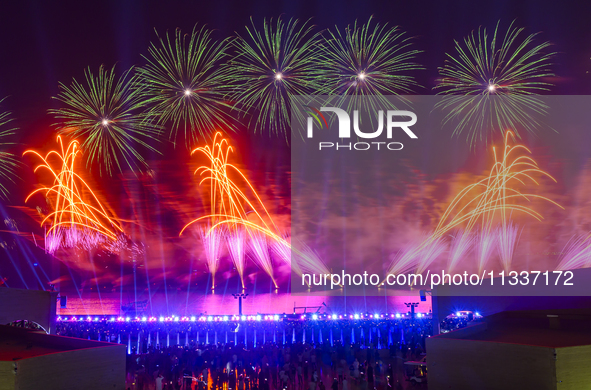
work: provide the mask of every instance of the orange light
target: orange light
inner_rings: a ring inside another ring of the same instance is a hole
[[[49,222],[51,226],[46,232],[46,247],[51,254],[63,246],[71,247],[79,245],[93,246],[99,243],[107,241],[116,241],[118,233],[123,231],[118,222],[109,214],[86,181],[84,181],[76,171],[76,159],[81,152],[78,141],[71,141],[65,149],[61,136],[57,136],[57,141],[60,147],[60,151],[51,150],[45,157],[33,150],[27,150],[22,155],[33,154],[42,160],[42,164],[35,167],[34,172],[45,168],[52,176],[52,186],[44,186],[30,193],[25,200],[26,203],[33,195],[43,192],[54,210],[43,218],[41,225]],[[50,162],[55,156],[59,162]]]
[[[503,153],[501,159],[497,154],[497,150],[493,146],[494,164],[487,177],[466,187],[456,195],[443,214],[438,225],[432,233],[415,248],[405,253],[391,265],[388,273],[398,274],[409,271],[414,268],[420,273],[426,270],[426,265],[420,265],[418,261],[424,251],[430,251],[432,247],[438,245],[443,236],[453,229],[465,224],[464,233],[460,239],[469,240],[471,231],[478,230],[484,237],[490,237],[495,227],[494,223],[500,221],[499,236],[502,241],[510,242],[509,236],[514,232],[515,227],[510,221],[510,216],[513,211],[523,213],[539,220],[543,219],[542,215],[531,207],[517,203],[519,200],[529,202],[533,199],[541,199],[562,208],[558,203],[546,197],[530,193],[520,192],[519,187],[530,183],[540,185],[534,176],[539,175],[547,177],[556,182],[550,174],[540,169],[534,159],[528,155],[532,152],[523,145],[510,145],[510,137],[514,139],[514,135],[510,130],[505,133]],[[504,247],[501,251],[501,260],[507,269],[510,261],[508,251],[503,252]],[[517,154],[524,151],[528,154]],[[483,264],[478,264],[481,269]]]
[[[179,237],[190,226],[198,222],[209,222],[208,235],[216,229],[224,228],[232,234],[239,234],[242,228],[253,242],[264,239],[270,241],[271,245],[280,244],[285,249],[281,252],[288,253],[293,252],[308,269],[315,268],[322,270],[322,273],[329,273],[328,269],[317,256],[312,256],[305,251],[299,251],[292,247],[291,243],[284,238],[257,192],[244,173],[228,161],[233,148],[219,131],[214,137],[212,144],[194,149],[191,154],[199,152],[207,157],[209,165],[200,166],[195,170],[195,174],[199,174],[202,178],[199,184],[210,183],[210,214],[195,219],[186,224],[180,232]],[[272,264],[267,263],[262,266],[277,287],[273,274]],[[303,272],[295,262],[295,259],[291,259],[292,269],[299,273]],[[249,196],[240,188],[244,188],[253,195]],[[262,246],[262,241],[257,244]]]

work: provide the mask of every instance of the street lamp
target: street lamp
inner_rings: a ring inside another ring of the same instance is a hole
[[[239,300],[239,316],[242,316],[242,299],[247,299],[245,298],[249,295],[246,293],[233,293],[232,295],[234,298]]]
[[[415,317],[415,307],[418,307],[419,303],[420,302],[415,302],[411,303],[405,303],[405,304],[409,309],[410,307],[411,318],[414,319]]]

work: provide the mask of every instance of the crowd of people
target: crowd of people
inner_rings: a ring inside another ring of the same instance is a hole
[[[128,384],[136,389],[176,389],[187,390],[192,389],[283,390],[326,390],[352,390],[385,389],[388,385],[395,388],[397,382],[401,389],[403,379],[388,362],[397,356],[415,357],[421,354],[422,347],[411,344],[397,343],[387,350],[378,350],[371,346],[364,348],[359,344],[332,347],[328,344],[316,345],[298,342],[290,344],[282,345],[269,343],[246,349],[243,344],[211,345],[203,345],[191,347],[171,347],[160,349],[151,348],[145,353],[139,355],[133,354],[128,356]]]
[[[90,318],[82,321],[58,321],[57,334],[65,336],[122,343],[129,346],[129,353],[143,353],[150,347],[160,348],[178,345],[185,346],[220,344],[242,344],[249,347],[270,342],[283,345],[297,342],[315,344],[344,345],[358,343],[363,346],[373,346],[379,349],[387,348],[395,342],[412,338],[418,333],[424,337],[432,334],[430,319],[424,317],[420,319],[333,320],[302,320],[291,318],[283,318],[271,321],[227,321],[223,322],[195,321],[174,322],[110,321],[94,321]]]
[[[183,322],[58,321],[57,334],[61,335],[126,344],[128,349],[127,382],[130,389],[234,390],[327,390],[364,390],[394,388],[403,388],[405,381],[403,362],[407,360],[420,360],[425,354],[425,339],[433,334],[431,320],[427,318],[401,319],[386,319],[374,320],[306,320],[284,319],[272,321]],[[446,327],[461,327],[467,324],[461,318],[445,323]]]

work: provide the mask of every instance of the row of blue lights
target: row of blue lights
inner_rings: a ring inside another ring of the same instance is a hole
[[[453,314],[454,316],[459,318],[468,317],[468,316],[470,312],[457,312]],[[480,313],[479,312],[475,312],[472,314],[476,317],[481,317]]]
[[[363,319],[373,319],[404,318],[408,318],[412,315],[409,313],[404,314],[398,313],[393,314],[352,314],[346,315],[328,314],[330,315],[324,314],[325,315],[312,314],[310,318],[313,320],[324,319],[330,319],[334,320],[343,319],[347,320],[352,319],[356,320]],[[422,313],[416,313],[416,318],[427,318],[430,314]],[[306,315],[301,315],[300,319],[307,319]]]
[[[228,316],[229,315],[217,316],[193,316],[189,317],[185,316],[181,317],[177,316],[161,317],[137,317],[133,318],[129,317],[78,317],[74,316],[70,317],[58,317],[57,321],[69,321],[73,322],[82,321],[97,322],[101,321],[118,322],[194,322],[198,321],[205,322],[247,321],[278,321],[288,316],[284,314],[280,315],[244,315],[240,316],[236,315]],[[321,314],[301,315],[299,319],[324,320],[369,320],[395,318],[395,319],[410,318],[410,313],[403,314],[399,313],[393,314],[351,314],[347,315],[327,314]],[[416,318],[428,318],[430,314],[422,313],[416,313]]]

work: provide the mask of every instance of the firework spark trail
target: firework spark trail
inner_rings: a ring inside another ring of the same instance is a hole
[[[167,34],[163,37],[157,34],[157,43],[151,43],[148,49],[149,56],[144,56],[148,63],[138,71],[141,82],[145,86],[148,97],[149,112],[158,124],[170,123],[170,139],[176,144],[179,130],[183,130],[186,146],[193,145],[200,137],[204,137],[221,128],[235,131],[233,118],[229,114],[231,107],[226,102],[227,87],[230,81],[228,70],[220,65],[227,57],[228,39],[216,43],[212,38],[212,31],[203,26],[199,29],[196,24],[190,34],[183,34],[178,28],[172,38]]]
[[[271,245],[271,249],[274,254],[278,258],[283,262],[288,265],[289,265],[292,271],[299,276],[302,276],[303,273],[299,265],[297,260],[292,255],[292,248],[286,238],[282,241],[273,240]]]
[[[286,238],[284,241],[273,241],[271,247],[272,252],[283,262],[291,267],[291,270],[299,276],[302,276],[303,273],[299,265],[297,260],[292,255],[292,248]]]
[[[101,176],[105,172],[111,176],[114,168],[120,171],[126,166],[133,170],[146,168],[148,165],[137,146],[149,151],[159,153],[150,143],[157,140],[160,129],[149,121],[149,115],[145,111],[145,90],[138,82],[137,76],[133,75],[133,69],[126,71],[117,79],[114,66],[110,71],[101,66],[97,74],[93,74],[88,68],[85,72],[86,86],[74,79],[70,86],[60,83],[60,93],[54,98],[64,104],[63,108],[48,111],[59,120],[55,125],[59,132],[75,138],[85,138],[81,145],[87,153],[86,166],[88,170],[97,162]]]
[[[248,235],[250,236],[249,243],[249,247],[251,251],[251,256],[255,263],[269,275],[276,289],[278,287],[275,281],[273,269],[273,264],[270,256],[269,251],[267,240],[267,236],[262,233],[258,232],[252,232]]]
[[[400,274],[409,272],[415,268],[417,263],[415,259],[418,255],[414,247],[410,247],[409,249],[402,250],[390,256],[390,262],[389,267],[387,273]],[[381,284],[384,285],[384,283]]]
[[[284,242],[274,241],[271,245],[271,250],[279,260],[288,265],[292,265],[291,247],[287,245],[287,237]],[[294,263],[294,267],[297,267],[297,263]],[[298,274],[301,275],[301,272]]]
[[[389,272],[397,274],[402,270],[416,265],[416,259],[418,255],[424,248],[440,238],[451,230],[465,224],[464,232],[469,233],[475,230],[484,233],[484,237],[491,237],[494,233],[493,225],[499,218],[501,222],[501,229],[505,229],[504,234],[508,235],[509,217],[511,212],[520,212],[539,220],[543,218],[541,214],[530,207],[516,203],[520,201],[530,202],[535,199],[541,199],[562,208],[559,204],[544,196],[519,191],[517,186],[524,186],[528,183],[539,184],[534,175],[546,177],[556,182],[554,178],[546,172],[540,169],[534,159],[526,155],[516,154],[521,151],[531,154],[530,150],[522,145],[510,145],[510,138],[514,134],[508,130],[505,135],[502,159],[497,155],[496,148],[492,148],[495,162],[488,177],[464,188],[452,201],[442,216],[433,234],[412,250],[406,253],[391,264]]]
[[[506,272],[510,272],[514,251],[520,236],[521,231],[518,226],[512,223],[502,226],[497,229],[497,235],[498,251],[503,268]]]
[[[297,269],[299,269],[303,272],[315,274],[330,274],[331,272],[317,252],[303,242],[299,241],[292,247],[292,263],[297,263]]]
[[[207,181],[210,185],[210,214],[196,219],[185,225],[180,234],[189,226],[202,220],[211,219],[210,231],[226,224],[230,230],[242,225],[249,229],[261,232],[275,239],[284,240],[278,234],[278,229],[255,189],[242,172],[234,165],[228,162],[229,156],[233,149],[226,140],[221,138],[221,133],[217,132],[214,137],[211,146],[200,147],[195,149],[192,153],[199,152],[203,153],[210,162],[210,166],[199,166],[194,173],[198,173],[204,178],[199,182],[200,186]],[[234,175],[241,180],[245,188],[254,194],[254,200],[250,199],[230,176]],[[250,221],[247,213],[258,219],[259,224]]]
[[[76,170],[76,159],[81,152],[77,141],[71,141],[65,149],[61,136],[57,136],[57,141],[60,147],[60,151],[51,151],[44,157],[38,152],[31,150],[24,151],[24,155],[32,154],[42,159],[42,164],[35,167],[34,172],[43,169],[48,171],[52,177],[52,184],[49,188],[44,186],[30,193],[25,200],[25,202],[38,193],[43,193],[53,207],[53,211],[45,216],[41,222],[41,226],[48,221],[51,225],[46,234],[47,249],[52,254],[61,247],[69,247],[80,246],[84,248],[95,247],[106,242],[115,241],[123,231],[116,219],[104,207],[88,184],[80,177]],[[50,162],[53,157],[57,157],[57,164]]]
[[[251,19],[251,27],[246,27],[247,35],[240,36],[232,43],[238,54],[227,65],[234,89],[232,99],[245,112],[252,114],[248,125],[256,131],[267,129],[274,134],[287,136],[291,118],[291,100],[294,96],[317,94],[322,88],[318,54],[321,49],[320,35],[309,22],[300,23],[297,19],[291,19],[285,22],[279,17],[275,23],[272,19],[263,21],[263,29],[259,31]],[[306,122],[302,112],[293,112],[301,123]]]
[[[587,267],[591,266],[591,244],[589,235],[575,235],[567,242],[562,251],[561,261],[556,268],[556,270],[568,270]]]
[[[478,270],[479,274],[483,272],[495,249],[495,244],[499,243],[498,237],[501,231],[506,231],[506,229],[495,229],[495,210],[490,210],[483,213],[479,230],[477,234],[477,245],[476,250]],[[487,196],[486,200],[493,200],[494,204],[504,206],[505,202],[494,199],[494,194],[491,197]],[[506,219],[502,218],[503,226],[505,226]],[[501,208],[501,212],[504,218],[504,213]],[[496,158],[496,151],[495,153],[495,160]]]
[[[295,272],[300,273],[304,268],[304,264],[311,270],[320,270],[324,273],[330,273],[320,258],[312,251],[300,251],[292,246],[281,234],[274,221],[255,189],[244,174],[234,165],[229,162],[229,157],[232,149],[227,140],[221,138],[221,133],[216,133],[212,141],[212,145],[196,148],[193,153],[200,152],[206,156],[211,165],[198,167],[195,172],[203,177],[199,184],[210,183],[210,214],[195,219],[184,226],[179,235],[183,234],[186,229],[196,223],[204,221],[209,221],[208,234],[222,228],[231,235],[240,230],[244,230],[247,237],[250,237],[250,246],[255,245],[254,251],[262,268],[274,279],[271,260],[269,256],[269,246],[280,244],[288,248],[297,256]],[[241,186],[251,193],[250,197],[242,190]],[[285,262],[288,257],[284,255],[279,255]],[[261,237],[265,237],[264,251]],[[279,250],[282,254],[285,249],[279,246]],[[290,255],[292,267],[295,260]]]
[[[282,261],[286,264],[289,265],[292,272],[301,277],[303,273],[298,261],[298,258],[302,258],[302,252],[294,249],[288,243],[287,238],[283,241],[273,241],[271,247],[272,252]],[[307,263],[311,263],[313,269],[321,269],[321,274],[331,273],[330,272],[318,255],[314,255],[314,257],[306,256],[308,260]],[[311,286],[306,281],[306,283],[310,289]],[[291,256],[294,251],[295,255]]]
[[[357,109],[362,108],[362,112],[374,111],[377,105],[390,107],[391,103],[383,95],[398,95],[411,93],[418,85],[411,73],[424,68],[413,61],[421,50],[412,49],[412,39],[397,27],[374,23],[371,16],[367,23],[363,24],[355,22],[352,26],[348,26],[343,32],[339,29],[329,30],[325,40],[326,50],[323,51],[324,74],[325,82],[324,93],[328,95],[340,95],[344,97],[349,97],[349,109],[353,108]]]
[[[19,167],[20,163],[14,154],[0,149],[0,180],[7,180],[14,183],[15,169]],[[4,149],[9,146],[15,144],[9,139],[16,134],[17,128],[12,126],[11,122],[14,120],[11,116],[11,112],[5,111],[0,112],[0,148]],[[8,199],[8,190],[4,184],[5,183],[0,182],[0,197],[4,199]],[[1,104],[6,98],[2,98],[0,101]]]
[[[514,27],[513,21],[504,35],[499,31],[499,21],[491,38],[485,29],[480,28],[464,39],[463,44],[455,41],[457,58],[447,53],[447,63],[439,69],[441,78],[437,80],[438,93],[446,96],[438,106],[449,111],[444,122],[457,121],[454,136],[468,131],[467,139],[472,146],[478,141],[488,142],[488,132],[498,131],[504,134],[507,129],[523,128],[529,132],[534,132],[540,125],[533,115],[546,113],[547,106],[534,95],[547,90],[552,85],[544,80],[553,75],[551,71],[551,59],[556,53],[545,52],[551,45],[548,41],[540,44],[535,43],[536,34],[531,34],[522,39],[523,28]]]
[[[440,238],[434,240],[428,245],[424,246],[422,250],[419,255],[417,263],[416,269],[418,273],[422,273],[427,270],[430,265],[442,254],[447,250],[447,245],[441,236]]]
[[[210,230],[209,228],[205,227],[200,230],[200,236],[203,244],[206,261],[208,269],[212,276],[212,290],[215,289],[215,276],[219,267],[221,253],[224,234],[221,229]]]
[[[226,234],[226,238],[227,246],[230,256],[235,267],[240,277],[241,283],[243,290],[245,287],[244,280],[245,258],[246,245],[245,234],[244,230],[238,229],[233,230],[235,231],[230,231]]]
[[[474,234],[467,233],[463,230],[459,230],[452,238],[452,240],[448,265],[448,269],[451,273],[455,267],[460,259],[467,255],[473,247],[475,243],[475,238]]]
[[[532,199],[541,199],[561,207],[557,203],[546,197],[534,194],[523,193],[513,186],[524,185],[528,182],[539,185],[533,175],[538,174],[546,177],[556,182],[554,178],[546,172],[541,170],[533,158],[526,155],[515,155],[521,151],[531,154],[530,150],[522,145],[510,145],[510,138],[514,134],[508,131],[505,136],[502,158],[497,155],[496,148],[493,148],[495,162],[488,177],[463,189],[452,201],[443,215],[436,229],[436,237],[458,226],[463,223],[467,223],[466,232],[474,229],[479,221],[483,231],[492,232],[492,225],[495,218],[500,217],[503,226],[507,226],[508,218],[507,214],[516,211],[524,213],[533,217],[538,220],[542,220],[542,215],[530,207],[515,203],[520,200],[531,202]],[[462,201],[467,201],[465,205],[461,205]],[[469,197],[476,190],[476,195]]]
[[[190,222],[181,230],[180,235],[189,226],[199,221],[208,220],[210,224],[205,235],[216,234],[221,229],[226,230],[228,235],[234,236],[243,230],[249,240],[249,246],[254,255],[255,262],[270,276],[276,286],[273,274],[273,267],[268,250],[265,235],[280,241],[284,239],[277,234],[278,230],[263,203],[251,184],[239,169],[227,161],[232,149],[227,140],[221,138],[221,133],[216,133],[210,146],[201,147],[194,150],[193,154],[198,151],[206,155],[211,166],[200,166],[195,172],[200,174],[203,178],[200,182],[200,186],[205,182],[210,183],[210,214],[196,219]],[[242,180],[246,188],[254,194],[255,200],[251,200],[229,176],[235,176]],[[258,224],[249,220],[249,215],[257,220]]]
[[[495,249],[495,243],[498,243],[498,230],[492,230],[494,231],[480,232],[476,240],[476,250],[478,270],[479,273],[483,272],[488,262],[492,256]]]
[[[101,246],[105,246],[111,249],[115,249],[110,245],[109,238],[102,234],[98,234],[91,231],[82,230],[77,227],[71,227],[66,229],[57,229],[52,233],[54,234],[48,233],[46,237],[46,250],[50,253],[56,252],[60,247],[69,248],[81,248],[87,251]]]
[[[408,245],[406,249],[399,252],[391,257],[391,264],[388,273],[401,274],[415,270],[416,272],[421,273],[425,271],[431,263],[439,257],[448,247],[442,237],[435,240],[430,240],[432,233],[430,234],[424,234],[423,237]]]

